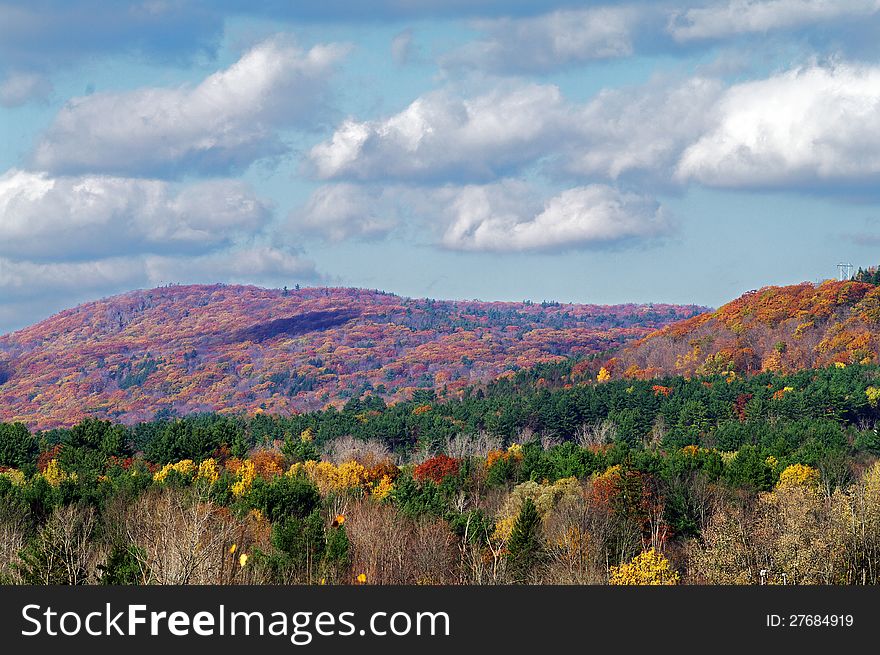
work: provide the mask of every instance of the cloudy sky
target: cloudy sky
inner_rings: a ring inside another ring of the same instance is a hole
[[[241,282],[270,286],[323,285],[376,288],[418,297],[615,303],[632,301],[693,302],[716,306],[754,287],[834,277],[840,260],[864,266],[880,262],[880,0],[725,0],[617,3],[515,0],[300,0],[294,3],[233,0],[37,0],[0,2],[0,334],[86,300],[166,283]]]

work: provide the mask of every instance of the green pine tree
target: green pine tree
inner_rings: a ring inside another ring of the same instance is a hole
[[[528,582],[534,571],[542,562],[544,555],[544,546],[542,536],[541,519],[533,500],[526,498],[512,530],[508,547],[509,552],[507,564],[512,580],[517,583],[522,584]]]

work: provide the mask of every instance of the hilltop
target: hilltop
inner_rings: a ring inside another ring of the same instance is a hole
[[[716,310],[668,325],[628,345],[605,365],[613,376],[646,379],[663,375],[704,375],[722,373],[751,373],[767,371],[787,373],[803,369],[855,363],[877,363],[880,350],[880,287],[863,281],[829,281],[817,285],[807,282],[789,286],[770,286],[749,292]]]
[[[201,412],[244,413],[291,413],[344,405],[349,399],[372,395],[390,402],[411,398],[414,393],[434,392],[441,397],[454,397],[466,387],[539,363],[601,353],[643,336],[673,321],[693,316],[706,309],[696,306],[623,304],[611,306],[521,302],[447,301],[405,298],[380,291],[342,288],[274,289],[229,285],[189,285],[135,291],[68,309],[38,324],[0,337],[0,421],[21,421],[33,428],[68,426],[91,416],[129,423],[165,416]]]

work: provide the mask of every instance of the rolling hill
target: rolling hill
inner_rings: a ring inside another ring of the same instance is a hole
[[[68,426],[90,416],[131,423],[161,415],[201,412],[289,413],[342,405],[352,398],[375,394],[391,402],[409,398],[418,390],[434,390],[439,396],[452,397],[466,387],[538,363],[603,352],[643,336],[673,321],[697,315],[706,308],[658,304],[601,306],[551,303],[417,300],[378,291],[340,288],[273,290],[249,286],[191,285],[136,291],[75,307],[22,330],[0,337],[0,421],[21,421],[33,428]]]
[[[644,379],[665,375],[689,376],[730,372],[747,373],[770,371],[786,373],[802,369],[856,363],[877,363],[880,352],[880,287],[865,282],[829,280],[817,286],[809,282],[788,286],[771,286],[749,292],[716,310],[668,325],[625,347],[605,365],[613,377],[630,377]]]

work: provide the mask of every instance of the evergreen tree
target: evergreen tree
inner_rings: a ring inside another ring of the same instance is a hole
[[[0,422],[0,466],[4,466],[16,468],[26,468],[33,463],[37,455],[38,447],[37,440],[31,435],[26,426],[20,423],[7,424]]]
[[[521,584],[527,583],[535,568],[543,561],[544,549],[541,531],[541,520],[533,499],[527,498],[524,502],[512,530],[509,543],[508,569],[514,582]]]

